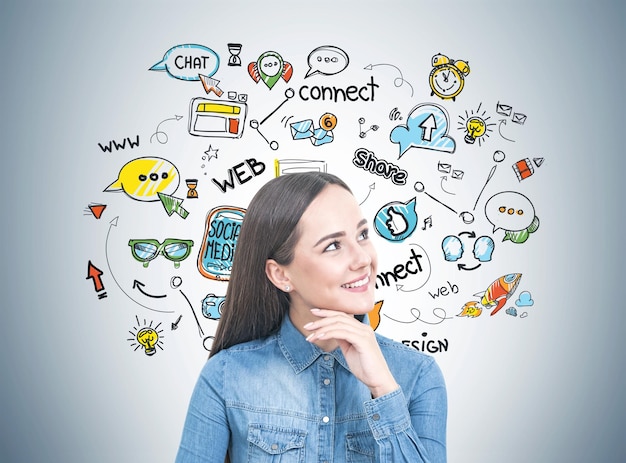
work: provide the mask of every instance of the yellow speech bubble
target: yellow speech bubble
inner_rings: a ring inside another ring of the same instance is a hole
[[[156,157],[141,157],[133,160],[125,164],[121,169],[116,180],[103,191],[107,192],[118,191],[122,190],[133,199],[147,202],[160,200],[158,194],[161,193],[169,195],[173,194],[178,188],[180,180],[178,169],[170,162],[164,159]]]

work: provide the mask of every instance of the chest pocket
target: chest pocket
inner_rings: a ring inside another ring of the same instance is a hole
[[[252,463],[304,463],[305,443],[306,432],[302,430],[257,424],[250,424],[248,430],[248,461]]]
[[[377,447],[377,444],[370,430],[350,433],[346,436],[346,463],[374,463],[376,460],[375,456]]]

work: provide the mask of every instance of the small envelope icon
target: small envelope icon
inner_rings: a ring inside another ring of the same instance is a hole
[[[292,137],[295,140],[306,139],[314,136],[313,127],[313,120],[304,120],[299,122],[295,122],[290,125]]]
[[[451,178],[460,180],[463,178],[464,172],[460,170],[453,170],[452,173]]]
[[[332,131],[327,131],[321,128],[316,128],[315,132],[313,137],[311,137],[311,141],[314,146],[319,146],[328,143],[333,142],[334,138]]]
[[[525,123],[527,116],[521,113],[513,113],[512,118],[512,122],[522,125]]]
[[[501,115],[506,116],[510,116],[512,111],[512,106],[508,105],[502,104],[498,102],[496,106],[496,112]]]
[[[438,162],[438,171],[444,173],[450,173],[451,171],[451,165],[447,163],[444,163]]]

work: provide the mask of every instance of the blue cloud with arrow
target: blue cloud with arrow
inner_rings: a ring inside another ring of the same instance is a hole
[[[406,124],[397,126],[391,131],[390,140],[394,143],[399,144],[400,151],[399,158],[411,147],[415,147],[452,153],[455,151],[456,145],[455,141],[452,137],[448,136],[449,124],[449,118],[445,109],[439,105],[428,103],[423,103],[412,109],[407,118]]]

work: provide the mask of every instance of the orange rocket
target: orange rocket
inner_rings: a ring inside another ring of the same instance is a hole
[[[490,314],[492,316],[496,314],[506,303],[509,298],[516,290],[522,277],[522,273],[513,273],[502,276],[489,285],[489,286],[485,292],[481,294],[476,294],[476,296],[482,296],[481,303],[487,309],[494,307]]]

